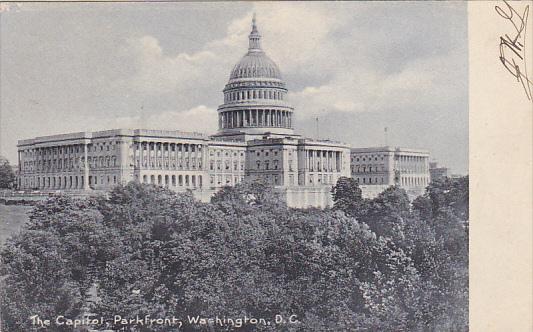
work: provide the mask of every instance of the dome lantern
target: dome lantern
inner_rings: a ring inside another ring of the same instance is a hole
[[[254,13],[252,21],[252,30],[250,34],[249,35],[249,52],[262,52],[261,45],[260,40],[261,42],[261,36],[258,31],[257,29],[256,22],[256,17],[255,13]]]

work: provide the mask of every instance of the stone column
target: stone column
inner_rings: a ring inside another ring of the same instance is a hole
[[[21,152],[19,149],[17,152],[18,159],[18,163],[19,175],[22,175],[23,171],[23,169],[21,163]]]
[[[182,152],[177,152],[179,151],[180,145],[181,144],[177,143],[176,142],[175,151],[174,159],[176,159],[176,169],[179,169],[180,165],[180,160],[179,155],[178,153],[182,154],[180,153]],[[177,179],[176,180],[177,182]]]
[[[88,191],[89,187],[88,181],[89,177],[89,173],[88,154],[88,144],[86,141],[84,144],[84,170],[83,185],[83,189]]]
[[[150,165],[150,142],[146,141],[145,144],[146,148],[146,152],[143,152],[143,156],[145,153],[146,161],[146,169],[149,169]]]
[[[185,143],[183,146],[183,161],[184,169],[189,170],[190,160],[189,155],[190,151],[190,147],[188,143]]]
[[[139,170],[144,169],[144,142],[140,141],[139,143],[140,147],[139,158],[140,158],[139,165]]]

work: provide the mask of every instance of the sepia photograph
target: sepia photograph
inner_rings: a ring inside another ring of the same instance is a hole
[[[469,141],[470,92],[471,76],[469,34],[469,3],[456,1],[251,2],[0,2],[0,332],[58,331],[469,331],[470,148]],[[528,6],[499,1],[490,8],[495,21],[511,20],[514,34],[504,31],[494,37],[494,68],[523,101],[530,104],[532,85],[525,56]]]

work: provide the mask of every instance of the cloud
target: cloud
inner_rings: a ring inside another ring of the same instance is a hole
[[[205,133],[214,133],[217,129],[217,120],[218,118],[216,110],[203,105],[199,105],[190,109],[182,111],[165,111],[152,114],[143,114],[134,116],[118,117],[111,119],[106,123],[105,128],[101,127],[91,127],[89,123],[97,123],[96,118],[94,121],[88,121],[88,125],[86,126],[85,130],[98,130],[120,128],[143,128],[148,129],[171,130],[193,131]]]
[[[246,14],[231,21],[224,37],[207,43],[198,51],[191,53],[166,54],[155,37],[150,36],[129,40],[124,50],[134,61],[136,70],[133,76],[122,79],[118,84],[124,89],[131,89],[154,96],[174,94],[179,101],[191,98],[205,98],[196,102],[212,106],[221,103],[222,96],[220,92],[232,67],[246,51],[252,13],[257,11],[259,29],[263,37],[263,49],[278,63],[285,77],[289,77],[288,86],[297,85],[290,90],[289,101],[303,117],[339,111],[346,112],[380,111],[394,105],[399,109],[425,105],[429,106],[443,99],[439,92],[448,90],[448,94],[455,94],[458,88],[448,82],[465,68],[449,68],[445,65],[456,62],[464,52],[447,49],[444,53],[408,56],[418,42],[416,36],[391,30],[384,35],[375,35],[374,27],[365,16],[372,6],[364,5],[313,3],[296,3],[256,3]],[[374,54],[372,49],[374,45],[378,48],[394,48],[395,52],[385,52],[381,55]],[[383,61],[397,64],[390,68],[381,66]],[[198,91],[211,91],[198,97]],[[398,19],[380,16],[379,20]],[[431,41],[426,41],[428,48],[432,47]],[[397,40],[399,44],[389,45]]]
[[[169,56],[164,54],[159,42],[155,37],[149,35],[134,39],[129,39],[120,52],[134,62],[135,73],[131,76],[117,80],[112,83],[115,89],[125,88],[130,88],[137,92],[145,93],[148,95],[155,96],[168,93],[183,94],[192,88],[196,89],[200,89],[206,85],[201,83],[209,80],[206,77],[209,70],[216,62],[216,57],[214,53],[207,50],[194,53],[180,53],[175,56]]]
[[[246,52],[252,14],[256,12],[264,50],[279,66],[289,89],[289,101],[295,109],[300,131],[315,127],[311,118],[329,116],[327,121],[337,121],[372,122],[376,127],[391,126],[396,119],[407,118],[404,123],[415,123],[426,110],[432,110],[431,119],[440,120],[430,124],[426,121],[411,132],[434,131],[440,126],[449,128],[450,138],[467,131],[456,123],[467,121],[468,65],[467,59],[466,6],[462,4],[407,2],[384,3],[376,2],[256,2],[235,4],[230,11],[223,13],[224,4],[179,5],[164,4],[127,10],[115,4],[91,6],[91,11],[80,11],[78,5],[62,8],[34,6],[35,14],[24,9],[14,17],[14,7],[5,17],[6,29],[2,40],[7,46],[2,50],[3,70],[3,122],[20,129],[5,134],[4,144],[14,156],[16,139],[61,132],[129,127],[190,130],[213,133],[217,126],[216,108],[223,100],[222,90],[233,67]],[[434,149],[446,150],[451,145],[442,138]],[[383,136],[369,131],[364,134],[376,138]],[[27,100],[37,100],[39,104],[31,104]]]
[[[260,32],[263,36],[263,47],[272,58],[288,73],[310,68],[316,71],[315,75],[326,70],[320,70],[320,64],[328,65],[328,61],[322,61],[333,52],[334,47],[328,39],[329,34],[342,25],[344,15],[329,15],[323,6],[295,3],[287,3],[283,5],[266,3],[264,4],[255,4],[253,9],[229,23],[226,34],[223,38],[207,42],[201,50],[191,53],[184,52],[173,55],[165,53],[156,37],[148,35],[138,38],[129,39],[122,47],[121,53],[124,60],[132,62],[135,69],[133,74],[114,81],[115,89],[129,89],[154,96],[170,93],[181,94],[189,93],[193,90],[206,89],[220,91],[225,83],[234,64],[246,53],[248,44],[247,37],[250,31],[251,18],[254,11],[258,11],[258,23]]]

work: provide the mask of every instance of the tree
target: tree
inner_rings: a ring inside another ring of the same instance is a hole
[[[366,200],[359,211],[356,216],[359,220],[365,223],[379,236],[391,237],[397,241],[403,238],[403,227],[407,218],[410,216],[410,202],[405,190],[397,186],[391,186],[374,198],[375,199]]]
[[[466,331],[468,327],[468,227],[463,218],[468,214],[458,200],[446,195],[456,189],[458,197],[465,197],[466,182],[442,184],[411,210],[406,194],[401,188],[391,187],[374,199],[362,201],[350,180],[338,186],[339,200],[353,216],[340,209],[291,209],[282,204],[273,188],[261,183],[244,183],[233,188],[224,188],[208,203],[199,202],[189,193],[177,193],[157,186],[134,183],[117,187],[106,197],[76,200],[63,197],[53,198],[35,208],[28,224],[20,234],[12,238],[2,252],[4,287],[0,294],[3,308],[2,316],[8,327],[7,331],[31,330],[26,317],[31,313],[52,316],[59,314],[80,315],[88,297],[87,290],[90,285],[97,285],[98,300],[90,308],[97,316],[152,317],[191,316],[218,317],[265,317],[273,321],[276,313],[284,316],[297,315],[297,325],[243,326],[239,331],[347,331]],[[175,331],[175,326],[141,326],[116,324],[113,328],[128,331]],[[183,331],[202,331],[199,325],[184,325]],[[357,200],[357,205],[343,196],[342,191]],[[419,213],[419,206],[430,212]]]
[[[312,209],[308,210],[291,210],[277,204],[271,188],[262,185],[245,183],[235,188],[226,188],[213,198],[213,203],[205,204],[193,200],[187,195],[175,194],[142,185],[131,185],[117,188],[101,206],[105,224],[118,225],[121,232],[116,244],[123,247],[122,254],[110,261],[99,276],[99,292],[101,300],[95,307],[95,313],[105,316],[114,313],[125,316],[146,315],[214,315],[230,317],[248,316],[273,318],[277,314],[287,315],[296,314],[302,322],[292,330],[305,331],[344,330],[351,329],[406,330],[412,323],[413,294],[418,276],[408,258],[391,243],[375,236],[368,227],[338,211]],[[240,330],[279,330],[279,326],[261,327],[245,326]],[[187,326],[184,331],[197,330],[196,326]]]
[[[0,188],[3,189],[13,188],[13,187],[15,183],[16,177],[12,167],[9,162],[6,158],[0,156]]]
[[[358,213],[357,212],[361,207],[363,200],[362,195],[362,191],[359,187],[357,182],[353,178],[349,177],[340,177],[337,181],[336,185],[332,188],[332,192],[334,204],[333,208],[335,209],[342,210],[349,215],[354,216]]]
[[[464,331],[468,329],[468,180],[468,176],[456,179],[449,179],[433,182],[428,186],[425,195],[418,197],[413,203],[413,216],[408,221],[404,229],[405,237],[403,248],[412,259],[421,276],[420,291],[420,308],[421,315],[419,319],[427,326],[440,330]]]
[[[19,234],[9,239],[1,252],[2,267],[1,274],[5,279],[0,296],[2,304],[2,319],[7,331],[34,331],[37,327],[31,325],[30,316],[37,315],[44,319],[52,319],[59,315],[76,317],[80,315],[88,297],[88,290],[94,281],[95,269],[103,267],[100,263],[117,255],[116,247],[109,236],[113,234],[101,223],[102,217],[96,208],[96,203],[93,199],[79,200],[66,197],[56,197],[43,202],[36,206],[30,215],[30,219]],[[66,328],[54,327],[54,331],[71,330]]]

